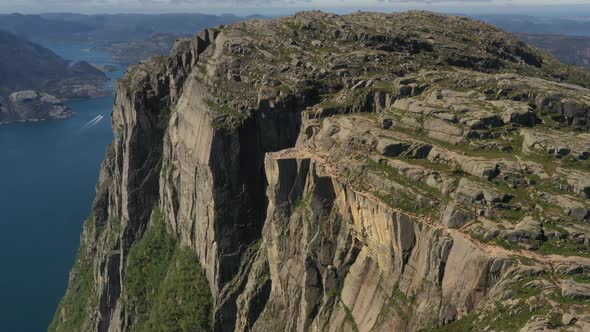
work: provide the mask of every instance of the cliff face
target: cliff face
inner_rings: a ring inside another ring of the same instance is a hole
[[[332,15],[312,12],[272,21],[257,20],[205,30],[193,38],[178,41],[169,57],[152,59],[131,69],[118,84],[113,117],[115,139],[103,164],[92,216],[85,225],[77,261],[71,273],[69,287],[49,330],[119,331],[148,330],[164,325],[186,330],[247,331],[313,330],[408,331],[440,327],[452,330],[512,330],[559,329],[581,331],[589,327],[588,304],[589,241],[588,126],[590,110],[590,90],[570,83],[588,84],[588,74],[570,69],[494,28],[466,19],[425,13]],[[206,278],[212,302],[202,300],[209,295],[199,278]],[[157,233],[163,223],[167,232]]]

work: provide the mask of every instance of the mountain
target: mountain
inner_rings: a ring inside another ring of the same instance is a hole
[[[198,31],[210,26],[233,23],[243,19],[232,15],[185,14],[168,14],[150,15],[138,14],[92,15],[57,13],[55,14],[27,15],[18,14],[0,15],[0,29],[8,31],[44,45],[48,43],[79,42],[90,42],[98,46],[115,42],[137,41],[149,38],[153,33],[165,33],[177,35],[181,35]]]
[[[554,329],[581,331],[589,329],[590,265],[590,150],[590,73],[565,65],[497,28],[465,18],[412,11],[398,14],[357,13],[341,16],[312,11],[274,20],[255,20],[204,30],[192,38],[178,40],[168,57],[155,57],[131,68],[117,84],[112,120],[116,135],[103,163],[92,212],[85,224],[78,255],[70,276],[68,289],[57,310],[49,331],[150,331],[154,330],[217,331],[532,331]]]
[[[516,35],[528,44],[538,47],[553,55],[563,62],[572,65],[590,68],[590,37],[578,36],[532,34],[520,33]]]
[[[572,65],[590,68],[590,19],[581,17],[579,18],[544,18],[522,15],[481,15],[474,17],[513,33],[527,43],[540,48],[553,55],[563,62]]]
[[[494,25],[506,30],[505,31],[532,34],[586,36],[590,36],[590,21],[587,16],[575,18],[559,17],[539,17],[524,15],[489,14],[487,15],[476,15],[472,17]]]
[[[0,31],[0,99],[0,124],[17,121],[28,121],[67,117],[72,113],[61,103],[60,98],[84,98],[100,96],[106,93],[102,85],[108,80],[104,73],[85,62],[71,62],[63,59],[48,49],[7,32]]]

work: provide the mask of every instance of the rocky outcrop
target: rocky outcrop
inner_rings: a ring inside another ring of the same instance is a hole
[[[359,13],[343,16],[309,12],[277,20],[257,20],[205,30],[191,39],[180,39],[168,58],[158,57],[131,69],[118,84],[113,119],[115,138],[102,168],[93,215],[85,227],[79,256],[70,278],[70,287],[56,314],[51,330],[135,331],[154,305],[150,300],[165,276],[156,273],[140,298],[126,286],[135,282],[126,271],[138,263],[129,261],[129,253],[160,218],[182,248],[189,248],[208,280],[213,306],[212,331],[413,331],[442,327],[458,330],[529,330],[553,327],[555,312],[569,311],[568,330],[580,331],[590,322],[578,297],[564,297],[563,288],[584,290],[564,280],[586,283],[582,266],[589,266],[586,188],[583,179],[588,160],[543,153],[525,143],[524,132],[585,130],[590,90],[560,81],[553,70],[561,65],[498,30],[466,19],[419,12],[386,15]],[[164,245],[149,246],[149,257],[167,257]],[[181,324],[173,315],[161,324]],[[146,274],[156,268],[146,261]],[[166,302],[173,309],[179,301]]]

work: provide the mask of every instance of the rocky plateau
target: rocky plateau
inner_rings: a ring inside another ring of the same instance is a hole
[[[358,13],[341,16],[314,11],[274,20],[254,20],[204,30],[192,38],[179,39],[168,57],[154,57],[131,68],[117,84],[112,123],[116,135],[102,166],[93,211],[84,227],[77,259],[70,275],[69,287],[55,315],[49,331],[293,331],[590,331],[590,73],[568,66],[496,28],[466,18],[412,11],[394,14]]]

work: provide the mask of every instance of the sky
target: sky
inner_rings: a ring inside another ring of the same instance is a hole
[[[438,0],[0,0],[0,13],[11,13],[15,12],[29,13],[64,12],[89,13],[149,13],[182,12],[224,13],[245,14],[290,13],[295,11],[311,9],[319,9],[337,12],[343,12],[356,10],[395,11],[411,9],[422,9],[438,11],[444,11],[516,13],[531,11],[542,11],[549,14],[558,12],[562,13],[567,12],[578,13],[586,15],[590,14],[590,0]]]

